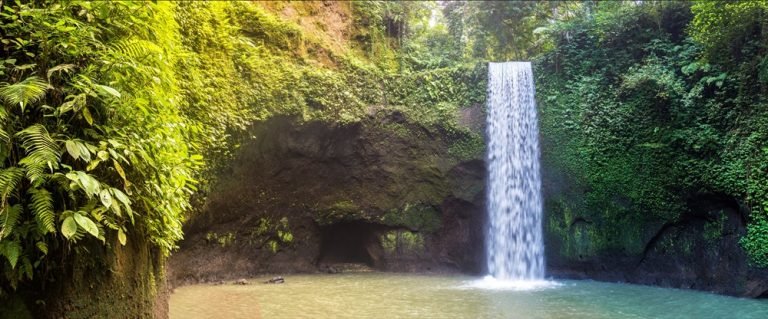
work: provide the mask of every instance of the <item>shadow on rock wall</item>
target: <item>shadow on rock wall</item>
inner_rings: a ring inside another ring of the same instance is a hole
[[[339,263],[359,263],[375,269],[393,271],[420,271],[480,273],[483,266],[483,207],[484,165],[481,160],[460,161],[448,154],[449,138],[416,124],[409,123],[401,113],[381,111],[361,123],[343,125],[320,122],[299,123],[294,118],[274,118],[255,126],[252,131],[254,139],[241,147],[236,159],[220,177],[201,212],[186,224],[186,238],[170,261],[170,278],[175,284],[227,279],[266,273],[307,272],[324,271]]]

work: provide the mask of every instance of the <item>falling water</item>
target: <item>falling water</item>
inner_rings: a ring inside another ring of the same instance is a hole
[[[541,182],[539,163],[538,129],[534,85],[530,62],[489,63],[488,102],[487,126],[488,130],[488,163],[489,173],[488,196],[489,228],[487,232],[487,264],[490,275],[499,280],[539,280],[544,278],[544,251],[541,220],[542,211]]]

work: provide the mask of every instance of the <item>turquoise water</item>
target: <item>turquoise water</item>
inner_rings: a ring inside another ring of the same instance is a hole
[[[589,281],[569,281],[543,282],[538,285],[520,286],[492,285],[480,278],[449,276],[435,276],[380,273],[359,273],[354,274],[286,276],[286,284],[259,284],[267,278],[254,278],[251,285],[196,285],[177,288],[170,300],[171,319],[194,318],[596,318],[616,319],[629,318],[715,318],[768,319],[768,301],[736,298],[701,292]]]

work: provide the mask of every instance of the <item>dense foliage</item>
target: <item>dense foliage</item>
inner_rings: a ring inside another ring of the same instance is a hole
[[[357,48],[347,52],[334,48],[323,34],[313,34],[258,4],[243,2],[71,2],[2,3],[1,13],[3,54],[0,70],[0,197],[0,292],[45,274],[55,275],[56,259],[74,253],[100,258],[98,251],[90,251],[94,243],[114,248],[139,237],[146,238],[164,254],[168,254],[182,237],[181,225],[193,205],[203,199],[218,170],[232,157],[251,123],[275,115],[293,116],[301,120],[325,120],[342,124],[358,121],[368,115],[370,105],[387,105],[434,129],[448,128],[462,145],[462,153],[478,152],[480,137],[458,127],[452,112],[463,106],[482,102],[484,89],[467,85],[483,79],[483,70],[462,66],[403,76],[382,55],[392,55],[408,33],[407,17],[425,13],[423,4],[377,2],[339,5],[340,10],[350,10],[362,26],[356,28]],[[294,4],[297,9],[316,12],[318,3]],[[438,109],[430,108],[435,102],[443,106]]]
[[[174,28],[172,14],[167,6],[122,3],[110,4],[97,2],[39,7],[34,4],[4,5],[1,15],[4,47],[0,95],[3,99],[0,162],[1,213],[0,254],[5,257],[2,266],[5,281],[13,288],[22,278],[31,279],[36,268],[45,268],[45,256],[54,251],[64,251],[76,243],[95,239],[107,243],[125,244],[128,236],[150,236],[153,242],[167,251],[180,237],[180,214],[188,205],[196,162],[186,138],[188,122],[179,113],[176,98],[178,88],[173,69],[175,57],[157,43],[173,43],[177,40],[172,33],[150,31],[151,26],[160,30]]]
[[[683,2],[660,2],[641,5],[629,5],[603,10],[555,26],[555,48],[537,59],[538,91],[542,116],[542,135],[548,145],[545,159],[563,168],[588,190],[583,200],[549,204],[604,221],[602,234],[592,234],[600,249],[637,251],[642,233],[627,231],[655,221],[676,220],[689,208],[689,202],[708,196],[726,195],[737,200],[750,210],[748,234],[741,242],[756,265],[768,266],[768,249],[766,245],[768,206],[766,166],[768,159],[765,113],[768,109],[766,71],[766,4],[759,2],[729,3],[701,2],[693,5]]]

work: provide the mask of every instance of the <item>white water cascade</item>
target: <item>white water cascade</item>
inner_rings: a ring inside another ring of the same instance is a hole
[[[487,157],[489,174],[487,199],[489,219],[486,240],[487,252],[487,264],[490,276],[497,280],[510,281],[543,280],[545,272],[542,226],[542,205],[537,114],[532,70],[530,62],[489,63],[487,115],[488,153]]]

